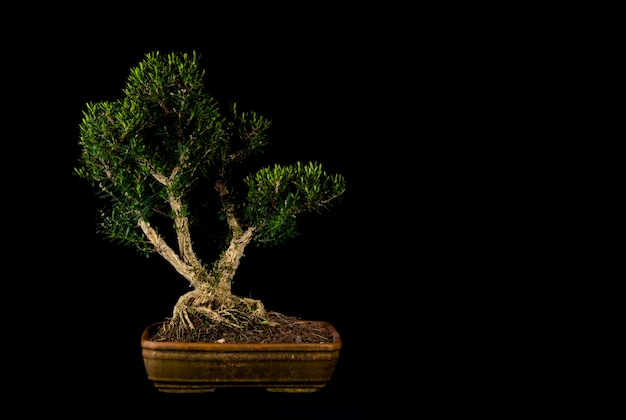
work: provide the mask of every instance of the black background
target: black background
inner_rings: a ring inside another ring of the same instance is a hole
[[[413,157],[419,123],[413,109],[413,73],[408,67],[418,52],[398,27],[395,34],[374,25],[353,22],[352,14],[293,17],[279,25],[250,13],[208,13],[203,17],[163,11],[156,17],[143,16],[140,23],[118,17],[113,10],[101,10],[68,25],[60,21],[14,52],[6,62],[13,76],[8,88],[18,111],[13,119],[17,139],[7,156],[17,165],[15,190],[20,214],[15,223],[15,250],[29,287],[19,283],[8,307],[17,307],[19,336],[35,333],[34,348],[16,351],[29,361],[22,362],[15,393],[35,400],[21,409],[36,412],[43,404],[48,413],[87,415],[125,413],[190,416],[202,414],[206,418],[247,418],[266,415],[271,418],[364,418],[368,407],[387,401],[391,378],[403,377],[416,361],[400,359],[399,353],[417,354],[422,345],[417,330],[395,336],[408,325],[419,330],[420,317],[400,318],[419,304],[398,286],[416,281],[415,267],[405,267],[404,254],[417,258],[415,238],[406,234],[419,217],[419,185],[411,186],[409,202],[398,195],[414,168],[401,168],[400,161],[417,166],[422,157]],[[340,172],[348,179],[344,200],[328,213],[301,218],[301,236],[288,244],[271,249],[249,248],[236,278],[235,292],[262,299],[267,308],[303,318],[330,321],[342,335],[343,346],[333,380],[318,393],[305,395],[274,394],[261,390],[220,390],[206,395],[168,395],[158,393],[146,378],[138,339],[146,325],[169,316],[178,296],[187,290],[187,283],[159,258],[146,259],[132,249],[109,243],[96,233],[96,190],[72,173],[79,154],[78,128],[86,102],[120,99],[130,68],[154,51],[200,52],[206,73],[206,90],[224,104],[235,101],[241,109],[254,110],[274,120],[265,157],[269,162],[320,161],[331,172]],[[383,328],[387,319],[394,319],[392,331]],[[402,352],[392,348],[400,340]],[[110,20],[95,18],[104,12]],[[169,27],[172,19],[183,20]]]
[[[51,19],[38,25],[28,22],[14,31],[4,59],[7,121],[14,130],[5,144],[5,157],[14,168],[5,174],[5,220],[12,246],[5,305],[15,339],[31,339],[33,346],[15,348],[13,392],[33,403],[21,404],[21,410],[86,416],[128,414],[219,418],[367,419],[374,410],[385,410],[385,418],[399,418],[407,406],[417,414],[434,410],[473,412],[491,400],[487,390],[500,383],[481,361],[497,357],[498,347],[485,347],[480,337],[499,335],[489,296],[494,290],[487,280],[507,258],[502,238],[513,233],[506,219],[498,223],[510,204],[493,198],[512,185],[500,185],[508,151],[489,143],[489,139],[523,130],[514,124],[502,128],[509,118],[503,97],[516,94],[506,77],[508,63],[491,61],[502,49],[487,47],[495,36],[466,24],[461,31],[449,24],[450,14],[419,10],[344,9],[256,10],[235,3],[227,10],[212,7],[204,11],[182,6],[131,12],[110,6],[89,6],[74,19]],[[201,53],[207,91],[223,104],[236,101],[241,109],[252,109],[274,120],[265,157],[270,161],[316,160],[347,178],[347,193],[331,212],[301,219],[301,237],[274,249],[249,248],[236,278],[236,292],[262,299],[267,308],[303,318],[330,321],[340,332],[344,344],[333,379],[321,392],[305,395],[274,394],[259,390],[220,390],[206,395],[168,395],[158,393],[145,377],[139,340],[145,326],[169,316],[178,296],[188,289],[186,283],[160,258],[145,259],[133,250],[109,243],[95,233],[97,200],[91,186],[71,173],[79,155],[78,128],[86,102],[119,99],[130,68],[155,50]]]

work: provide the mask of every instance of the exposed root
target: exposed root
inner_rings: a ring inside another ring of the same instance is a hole
[[[214,293],[214,289],[195,289],[180,297],[174,308],[172,318],[162,326],[163,334],[183,341],[197,334],[198,322],[203,325],[208,323],[219,328],[227,328],[238,331],[264,324],[271,325],[262,302],[254,299],[240,297],[232,294],[220,295]]]
[[[195,326],[195,330],[177,330],[173,328],[160,328],[150,339],[157,341],[213,342],[226,343],[325,343],[333,341],[332,333],[325,327],[317,323],[302,320],[275,312],[267,311],[266,316],[266,321],[262,321],[237,329],[223,323],[217,323],[213,322],[200,313],[189,310],[189,316]]]

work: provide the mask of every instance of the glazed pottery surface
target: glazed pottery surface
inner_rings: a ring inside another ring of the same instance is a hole
[[[169,393],[192,393],[213,392],[216,388],[233,387],[261,387],[273,392],[315,392],[323,388],[331,378],[337,362],[342,343],[339,333],[331,324],[321,321],[302,321],[315,323],[325,326],[333,333],[333,343],[269,343],[257,344],[235,343],[165,342],[151,341],[149,337],[161,323],[156,323],[146,328],[142,334],[141,343],[143,359],[148,378],[159,391]]]

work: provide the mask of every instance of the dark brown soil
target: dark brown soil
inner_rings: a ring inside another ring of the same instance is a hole
[[[333,341],[333,336],[331,331],[323,325],[293,317],[286,316],[275,312],[269,312],[266,318],[268,322],[251,325],[241,329],[237,329],[221,324],[217,325],[209,320],[197,314],[189,314],[195,328],[186,335],[182,336],[175,332],[176,328],[169,328],[169,331],[163,331],[160,327],[150,339],[156,341],[214,342],[227,343],[328,343]]]

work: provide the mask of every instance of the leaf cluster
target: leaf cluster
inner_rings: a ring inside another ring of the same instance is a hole
[[[342,195],[345,191],[345,178],[339,174],[330,175],[323,169],[322,165],[316,162],[310,162],[306,164],[297,161],[294,165],[276,165],[264,168],[252,175],[248,175],[244,180],[248,190],[245,211],[245,215],[248,221],[258,227],[255,238],[261,243],[266,245],[272,243],[282,243],[296,235],[296,215],[305,212],[319,212],[329,209],[333,201]]]
[[[304,211],[319,211],[329,207],[331,201],[341,196],[345,189],[345,179],[340,175],[329,175],[316,163],[266,167],[244,178],[247,191],[236,192],[237,185],[231,178],[239,164],[251,155],[261,153],[266,143],[270,120],[254,112],[242,112],[232,103],[224,114],[217,100],[204,92],[204,72],[199,67],[198,54],[151,52],[131,70],[124,89],[124,97],[118,100],[87,103],[79,127],[80,158],[75,170],[77,175],[91,182],[104,200],[100,210],[101,222],[99,231],[112,240],[128,245],[133,245],[147,255],[154,250],[137,226],[140,219],[151,221],[158,230],[156,220],[173,220],[176,216],[195,217],[190,211],[188,196],[197,185],[212,185],[212,190],[202,194],[205,199],[216,201],[222,221],[229,215],[236,217],[241,228],[255,227],[255,239],[264,244],[279,243],[295,235],[295,216]]]

